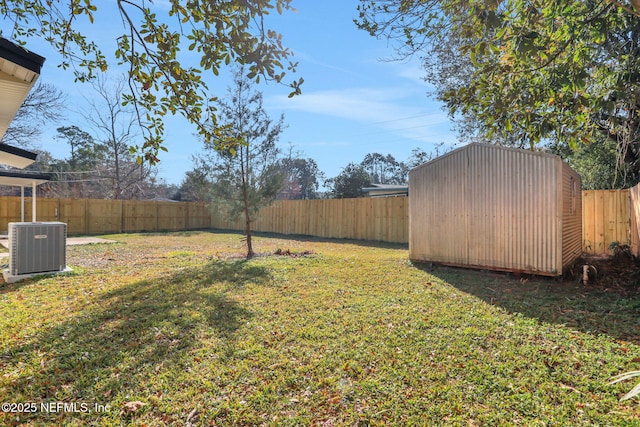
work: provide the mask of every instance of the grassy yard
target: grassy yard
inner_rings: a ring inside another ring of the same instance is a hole
[[[119,243],[69,247],[68,262],[76,271],[68,276],[38,278],[10,285],[0,283],[0,402],[12,402],[21,413],[0,411],[0,425],[122,426],[386,425],[507,426],[639,426],[640,418],[638,400],[618,401],[635,383],[606,385],[611,376],[640,367],[640,299],[544,279],[519,280],[505,275],[444,268],[431,270],[410,264],[406,247],[355,242],[257,237],[257,251],[272,254],[278,249],[312,253],[304,256],[261,256],[247,262],[241,258],[242,245],[238,234],[193,232],[164,234],[107,236]]]

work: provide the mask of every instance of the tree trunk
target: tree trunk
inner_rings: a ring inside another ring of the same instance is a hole
[[[251,223],[248,208],[245,203],[245,232],[247,248],[247,259],[252,258],[255,254],[252,247]]]
[[[245,233],[247,248],[247,254],[246,258],[249,259],[255,255],[252,247],[251,224],[247,179],[247,175],[249,168],[245,164],[245,155],[248,161],[248,153],[245,154],[244,147],[240,147],[239,151],[241,167],[241,172],[243,203],[243,207],[245,219]]]

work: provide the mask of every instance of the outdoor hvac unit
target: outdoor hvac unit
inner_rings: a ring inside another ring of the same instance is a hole
[[[66,246],[67,224],[60,222],[47,222],[25,223],[8,223],[10,261],[9,269],[10,275],[17,275],[63,271],[66,267]]]

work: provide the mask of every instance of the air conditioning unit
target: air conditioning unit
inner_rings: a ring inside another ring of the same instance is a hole
[[[33,223],[20,222],[8,224],[9,250],[9,274],[15,276],[29,274],[61,272],[66,269],[66,248],[67,224],[60,222],[37,222]]]

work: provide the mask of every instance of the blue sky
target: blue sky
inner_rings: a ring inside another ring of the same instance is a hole
[[[438,143],[455,144],[456,140],[450,120],[439,104],[427,95],[431,88],[420,79],[423,73],[417,60],[409,62],[390,62],[383,59],[393,57],[394,51],[385,40],[378,40],[357,29],[353,21],[357,14],[357,0],[293,0],[296,11],[273,17],[269,26],[283,34],[284,45],[292,49],[299,64],[295,78],[303,77],[302,95],[288,99],[288,88],[272,83],[259,85],[258,89],[263,92],[266,110],[274,119],[284,112],[286,128],[279,142],[284,150],[291,146],[303,156],[313,158],[327,177],[334,177],[350,162],[360,162],[367,153],[391,154],[398,160],[405,160],[415,147],[431,152]],[[47,45],[30,40],[27,48],[47,58],[40,78],[69,94],[70,111],[64,123],[52,125],[44,134],[39,146],[59,158],[68,158],[68,147],[62,142],[51,139],[57,126],[75,124],[83,129],[83,123],[76,111],[83,109],[91,90],[89,86],[73,82],[73,74],[57,68],[59,61]],[[160,176],[171,184],[179,184],[187,171],[192,168],[192,155],[203,149],[202,145],[187,122],[178,117],[166,121],[166,146],[170,152],[161,154]],[[112,36],[96,15],[97,25],[89,26],[87,31],[99,44],[106,43],[105,53],[112,52]],[[211,77],[210,90],[222,96],[231,82],[229,77]],[[114,24],[115,35],[121,30]],[[155,2],[160,9],[162,2]]]

